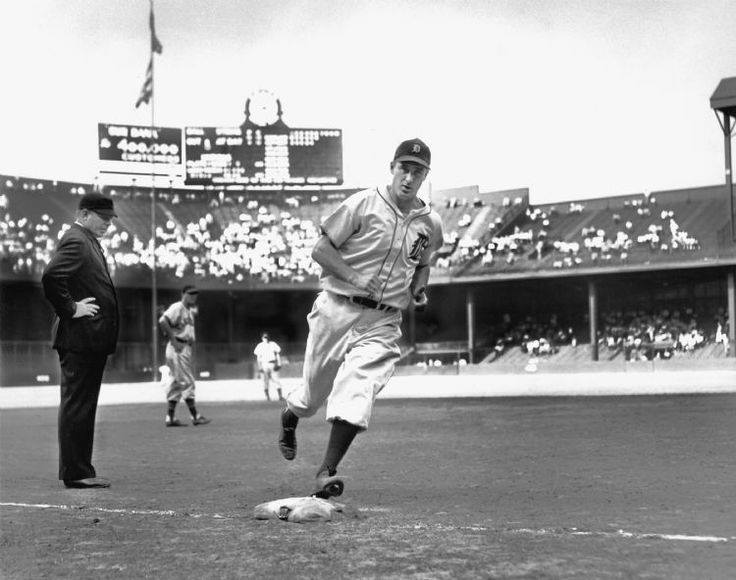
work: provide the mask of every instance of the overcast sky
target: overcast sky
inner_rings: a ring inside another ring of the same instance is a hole
[[[387,182],[389,161],[399,140],[419,136],[431,146],[433,156],[432,185],[434,189],[477,184],[487,190],[529,187],[532,204],[721,183],[723,179],[723,138],[708,100],[721,78],[736,76],[736,3],[732,0],[564,0],[436,0],[372,1],[340,0],[156,0],[156,27],[164,52],[156,59],[155,124],[163,126],[237,126],[242,122],[245,99],[257,89],[268,89],[282,100],[285,123],[297,127],[334,127],[343,129],[345,185],[366,186]],[[149,124],[150,108],[134,109],[148,60],[148,0],[25,0],[1,3],[0,68],[0,173],[91,182],[97,174],[97,122]]]

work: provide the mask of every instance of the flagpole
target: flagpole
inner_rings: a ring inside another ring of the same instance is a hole
[[[151,273],[151,302],[152,332],[152,381],[157,382],[158,362],[158,347],[157,292],[156,249],[155,235],[156,231],[156,200],[154,146],[155,109],[154,70],[154,49],[153,36],[150,43],[151,85],[151,116],[149,149],[151,170],[151,248],[152,252]],[[150,0],[151,16],[153,13],[153,0]],[[155,34],[152,28],[151,35]]]

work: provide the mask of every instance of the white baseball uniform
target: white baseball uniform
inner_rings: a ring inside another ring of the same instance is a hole
[[[275,367],[281,352],[280,346],[276,343],[272,341],[262,341],[254,348],[254,353],[256,357],[259,369],[263,374],[264,386],[267,388],[271,379],[280,385],[278,372]]]
[[[182,302],[176,302],[168,307],[162,316],[166,319],[171,327],[175,330],[175,334],[168,343],[165,352],[166,362],[170,369],[169,377],[162,377],[163,386],[166,392],[167,401],[178,401],[182,398],[187,399],[194,398],[195,383],[192,354],[192,348],[195,338],[194,315],[191,308],[186,307]],[[177,351],[171,343],[176,340],[181,348]]]
[[[380,294],[376,297],[379,308],[372,308],[353,302],[368,297],[366,292],[324,271],[321,278],[322,291],[318,296],[308,317],[309,332],[306,348],[302,384],[287,395],[288,408],[299,417],[310,417],[327,400],[327,421],[341,419],[364,429],[368,427],[374,401],[393,373],[400,351],[398,344],[401,334],[402,311],[411,301],[410,286],[417,265],[429,265],[430,255],[442,245],[442,228],[440,216],[420,200],[421,206],[404,215],[392,200],[387,187],[359,191],[342,202],[334,212],[323,221],[322,229],[348,265],[361,274],[370,275],[377,274],[382,283]]]

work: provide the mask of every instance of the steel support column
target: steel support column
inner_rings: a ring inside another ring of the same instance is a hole
[[[599,360],[598,343],[597,337],[598,331],[597,318],[598,320],[598,304],[597,287],[595,281],[589,279],[588,284],[589,325],[591,352],[591,358],[594,362]]]

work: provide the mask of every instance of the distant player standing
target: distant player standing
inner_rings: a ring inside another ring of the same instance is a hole
[[[349,197],[322,223],[322,235],[314,247],[312,257],[323,269],[321,283],[323,290],[318,296],[308,317],[309,333],[307,341],[302,385],[286,394],[287,407],[282,411],[279,449],[286,460],[293,460],[297,454],[296,429],[299,418],[312,416],[326,400],[326,418],[332,426],[324,461],[318,469],[314,495],[325,498],[343,493],[343,482],[336,475],[337,468],[357,433],[368,428],[374,401],[393,373],[400,351],[397,343],[401,336],[402,311],[412,302],[421,307],[428,303],[425,291],[429,276],[431,254],[442,245],[442,227],[439,215],[416,196],[430,168],[431,151],[420,139],[413,139],[400,143],[390,164],[392,179],[389,185],[361,191]]]
[[[254,352],[259,370],[263,381],[263,386],[266,399],[270,401],[269,386],[272,381],[276,386],[279,401],[283,401],[282,389],[282,385],[279,378],[278,372],[281,366],[281,347],[275,342],[270,340],[268,333],[264,332],[261,337],[261,342],[255,347]]]
[[[197,313],[197,303],[198,291],[194,286],[188,285],[183,287],[181,300],[170,305],[159,319],[159,327],[169,340],[166,349],[166,361],[170,371],[168,378],[164,377],[168,408],[165,422],[167,427],[185,426],[175,416],[177,403],[183,398],[188,407],[194,426],[206,424],[211,421],[198,413],[195,404],[195,385],[192,346],[195,340],[194,318]]]

